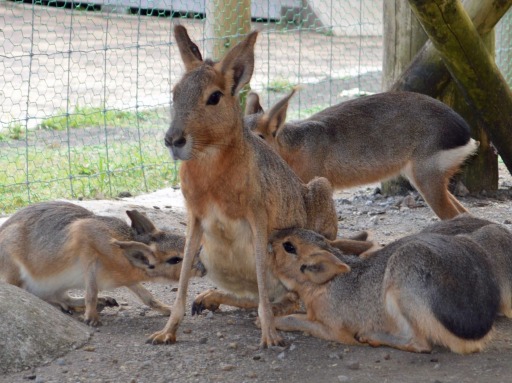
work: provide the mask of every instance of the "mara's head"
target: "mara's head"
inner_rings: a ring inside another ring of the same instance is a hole
[[[248,128],[255,134],[272,146],[275,146],[276,136],[281,127],[285,124],[289,102],[291,98],[295,93],[298,88],[294,88],[289,94],[280,100],[267,112],[264,111],[260,103],[258,94],[254,92],[249,93],[246,102],[246,106],[244,116],[244,125]]]
[[[251,32],[246,38],[231,49],[220,62],[214,62],[210,60],[203,60],[197,45],[192,42],[185,27],[178,25],[174,29],[174,33],[180,53],[186,72],[172,91],[173,105],[173,119],[165,137],[165,144],[169,149],[174,159],[189,160],[228,146],[234,136],[242,136],[242,122],[239,101],[239,91],[250,81],[254,67],[254,47],[258,32]]]
[[[112,245],[121,249],[124,255],[134,267],[138,268],[144,272],[149,279],[167,281],[178,281],[181,270],[181,264],[183,260],[185,244],[185,236],[173,233],[167,230],[158,230],[147,216],[136,210],[128,210],[127,213],[131,221],[131,227],[134,233],[132,241],[125,241],[113,240]],[[199,260],[197,256],[193,266],[192,276],[202,276],[204,271],[200,269]]]
[[[270,238],[270,244],[272,253],[270,256],[274,273],[289,290],[297,290],[297,287],[309,282],[316,284],[323,284],[329,281],[339,274],[350,272],[350,267],[339,259],[332,253],[337,252],[324,237],[310,230],[302,229],[284,229],[286,230],[275,231]]]

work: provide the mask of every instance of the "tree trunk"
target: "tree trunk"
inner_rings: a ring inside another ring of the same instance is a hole
[[[207,45],[205,58],[206,56],[215,60],[220,60],[230,48],[234,46],[243,39],[245,35],[249,33],[251,28],[251,0],[206,0],[206,19],[205,34],[210,38]],[[248,83],[240,93],[240,101],[242,106],[242,110],[244,109],[246,96],[250,89]]]
[[[484,190],[492,191],[498,188],[498,169],[497,156],[483,127],[483,122],[473,114],[472,109],[462,100],[462,95],[451,86],[446,87],[450,83],[451,77],[442,60],[430,40],[424,46],[409,68],[405,71],[391,88],[395,90],[406,90],[424,93],[436,98],[440,98],[464,117],[472,129],[472,137],[480,141],[480,147],[477,155],[470,159],[464,169],[463,174],[459,177],[471,193],[478,193]],[[503,15],[509,10],[512,4],[512,0],[506,0],[498,2],[475,0],[466,0],[464,4],[466,11],[471,18],[479,34],[483,36],[489,52],[494,52],[493,37],[492,29]]]
[[[392,87],[398,77],[399,77],[428,39],[421,26],[412,12],[407,0],[385,0],[383,5],[384,35],[383,71],[382,88],[385,91]],[[413,189],[408,181],[402,177],[397,177],[380,183],[383,194],[389,195],[404,194]]]
[[[205,33],[209,38],[209,42],[206,48],[206,56],[216,60],[220,60],[228,50],[242,40],[243,36],[250,32],[251,10],[250,6],[251,4],[250,0],[206,0],[206,20]]]
[[[477,31],[458,0],[409,0],[411,7],[442,59],[465,98],[480,118],[493,142],[509,171],[512,172],[512,128],[510,124],[510,114],[512,110],[512,93],[485,46]]]
[[[471,128],[471,137],[480,142],[479,150],[476,155],[468,159],[461,174],[456,175],[454,179],[461,182],[471,194],[477,194],[486,191],[493,191],[497,190],[499,173],[498,164],[498,156],[486,133],[482,122],[464,98],[459,90],[452,80],[439,98],[445,103],[450,106],[455,110],[464,118]],[[490,52],[494,45],[494,35],[490,33],[484,38]]]
[[[441,58],[431,41],[428,41],[405,72],[404,71],[400,77],[391,88],[394,90],[408,90],[429,95],[435,98],[439,97],[450,80],[450,75]],[[484,36],[489,33],[512,5],[512,0],[502,0],[498,1],[490,0],[465,0],[464,6],[468,14],[471,18],[476,29],[480,35]]]
[[[443,94],[440,98],[443,102],[450,106],[464,118],[471,128],[471,137],[480,142],[479,150],[475,156],[471,157],[463,168],[463,172],[453,178],[461,181],[471,194],[477,194],[486,191],[496,191],[498,188],[498,179],[499,175],[498,162],[498,157],[496,151],[492,145],[484,128],[483,123],[466,101],[454,82],[450,81]],[[494,58],[495,46],[495,35],[492,30],[482,38],[490,55]]]
[[[389,90],[415,57],[417,53],[424,45],[428,39],[420,24],[412,12],[407,0],[386,0],[383,6],[384,36],[383,70],[382,89],[385,91]]]

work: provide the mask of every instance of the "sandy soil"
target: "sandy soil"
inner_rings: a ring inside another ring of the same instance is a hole
[[[61,357],[49,364],[35,369],[0,377],[0,382],[164,382],[428,382],[509,382],[512,371],[512,321],[499,318],[494,341],[483,353],[465,356],[455,355],[443,349],[435,349],[432,354],[414,354],[387,348],[373,348],[361,346],[347,346],[317,339],[301,333],[284,333],[287,347],[262,350],[258,348],[260,331],[253,325],[257,312],[226,307],[216,313],[206,312],[198,316],[187,315],[179,331],[177,344],[156,346],[145,343],[148,335],[164,326],[168,318],[151,311],[140,303],[126,289],[118,289],[108,293],[118,300],[120,307],[107,309],[102,313],[103,326],[95,330],[90,342],[84,347]],[[416,231],[437,220],[415,193],[408,197],[384,197],[375,193],[373,186],[339,193],[336,197],[340,220],[340,235],[347,235],[365,229],[371,230],[373,237],[381,243],[387,243],[394,239]],[[185,228],[185,217],[181,192],[169,189],[154,194],[115,201],[75,201],[98,213],[123,216],[126,209],[135,207],[146,212],[160,226],[183,232]],[[460,199],[475,215],[512,227],[511,185],[508,175],[500,180],[501,189],[496,195],[477,198],[469,197]],[[171,304],[175,296],[177,286],[147,285],[159,299]],[[190,288],[188,311],[193,297],[204,289],[212,287],[207,278],[193,280]]]

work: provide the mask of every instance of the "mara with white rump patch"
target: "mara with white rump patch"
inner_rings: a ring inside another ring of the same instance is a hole
[[[169,282],[178,280],[186,237],[157,229],[147,217],[135,210],[126,211],[131,220],[131,227],[118,218],[97,215],[86,209],[71,203],[56,201],[39,203],[23,208],[11,216],[0,228],[0,281],[21,287],[42,299],[60,307],[65,311],[85,311],[85,322],[93,327],[99,324],[98,308],[117,304],[111,297],[97,297],[100,290],[126,286],[148,306],[165,314],[170,314],[170,307],[158,301],[140,282],[149,281]],[[70,289],[85,289],[85,298],[73,298],[67,294]],[[199,270],[193,270],[194,275],[200,274]]]
[[[495,319],[499,314],[511,317],[512,291],[512,233],[499,225],[467,215],[462,215],[450,220],[437,223],[417,234],[405,237],[363,257],[345,254],[329,244],[321,235],[302,229],[289,229],[274,233],[271,238],[273,270],[287,288],[298,293],[306,308],[306,314],[294,314],[276,318],[276,328],[287,331],[304,331],[321,338],[348,344],[368,344],[374,346],[388,346],[415,352],[430,352],[433,346],[440,345],[462,354],[480,351],[490,339]]]
[[[290,227],[306,227],[334,239],[337,233],[337,218],[329,182],[322,178],[313,180],[305,186],[280,157],[265,143],[244,127],[238,92],[251,80],[254,64],[254,47],[258,32],[249,33],[245,39],[231,49],[220,62],[203,60],[198,48],[190,39],[184,26],[177,25],[174,32],[186,72],[173,89],[173,119],[165,137],[165,143],[175,160],[181,160],[180,173],[181,188],[185,198],[188,216],[187,241],[177,297],[172,314],[164,329],[150,336],[152,343],[175,343],[177,330],[185,314],[185,304],[188,286],[188,270],[194,255],[202,245],[200,258],[214,284],[231,295],[234,299],[243,298],[257,303],[262,330],[261,345],[279,345],[282,341],[275,328],[271,302],[279,301],[287,291],[268,270],[267,253],[268,237],[272,230]]]
[[[304,120],[285,123],[288,104],[295,91],[289,94],[264,114],[257,93],[250,93],[247,100],[244,124],[271,145],[305,183],[317,176],[326,177],[337,190],[379,181],[403,174],[418,191],[439,218],[448,219],[467,211],[448,190],[449,179],[457,172],[464,161],[478,149],[478,142],[470,138],[470,130],[463,118],[445,104],[425,95],[409,92],[386,92],[347,101],[327,108]]]

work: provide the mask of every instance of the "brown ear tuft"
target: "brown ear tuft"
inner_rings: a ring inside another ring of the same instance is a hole
[[[127,210],[126,212],[131,220],[131,227],[140,235],[149,234],[153,233],[158,230],[149,219],[143,214],[136,210]]]
[[[246,100],[245,115],[246,116],[254,114],[259,114],[264,112],[264,111],[260,103],[259,95],[258,94],[254,92],[250,92],[247,96]]]

